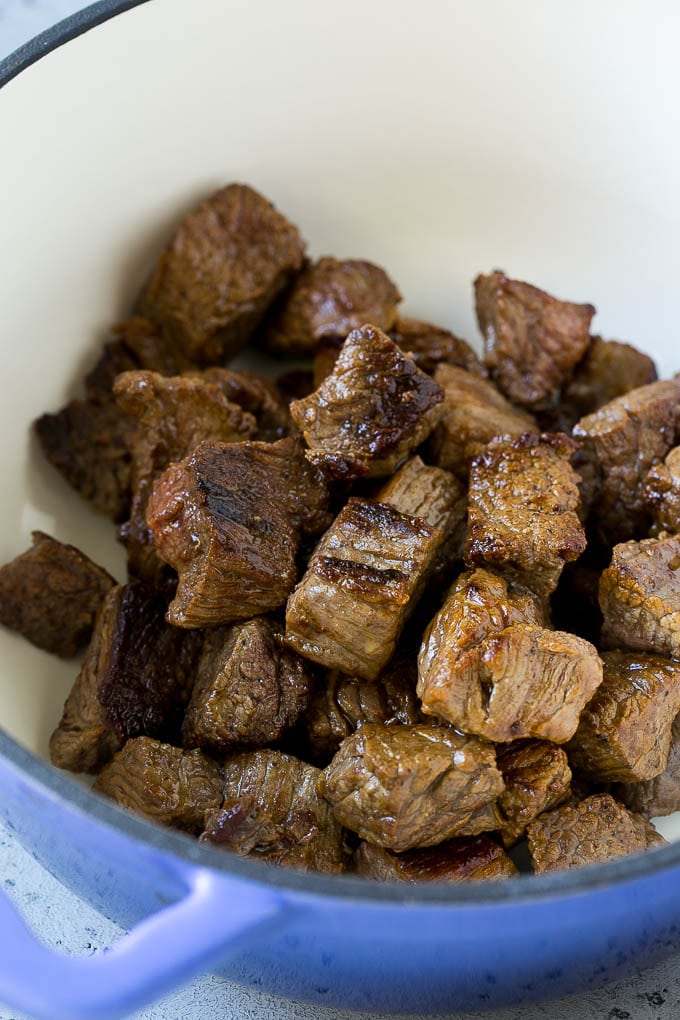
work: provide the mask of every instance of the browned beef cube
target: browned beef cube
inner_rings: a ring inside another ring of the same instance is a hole
[[[0,623],[20,633],[35,645],[65,658],[73,656],[89,639],[97,612],[106,594],[116,582],[110,575],[72,545],[64,544],[40,531],[33,531],[32,536],[33,544],[30,549],[0,568]]]
[[[494,745],[461,734],[448,727],[427,725],[401,726],[366,723],[345,740],[323,775],[320,788],[341,824],[374,845],[397,851],[439,844],[456,835],[473,835],[498,828],[496,801],[503,788],[502,778],[496,767]]]
[[[111,798],[119,805],[160,824],[177,828],[197,835],[202,830],[205,813],[219,806],[222,793],[222,768],[218,763],[198,750],[186,750],[144,736],[129,740],[126,744],[102,770],[94,784],[94,790]]]
[[[680,380],[666,380],[644,386],[612,401],[592,414],[583,418],[573,429],[573,436],[583,443],[585,454],[600,478],[594,508],[603,535],[611,544],[642,536],[649,527],[649,514],[645,503],[644,484],[649,470],[667,455],[676,442],[680,431]]]
[[[494,439],[472,463],[470,475],[466,561],[500,570],[547,600],[556,587],[565,562],[576,560],[586,548],[586,537],[576,512],[579,502],[578,478],[569,462],[575,446],[566,436],[526,436],[514,441],[507,439]]]
[[[498,436],[515,436],[538,431],[535,419],[527,413],[511,405],[490,381],[449,364],[440,364],[435,371],[435,380],[444,388],[444,415],[432,434],[428,446],[431,459],[440,467],[451,471],[466,481],[471,460],[482,452],[488,442]]]
[[[443,392],[440,386],[416,367],[380,329],[366,325],[349,333],[331,374],[311,396],[291,404],[291,414],[310,448],[307,456],[331,476],[338,478],[375,477],[391,474],[429,434],[443,413]]]
[[[602,639],[606,648],[622,648],[652,652],[669,658],[680,659],[680,534],[617,545],[614,549],[610,566],[602,573],[600,584],[600,604],[604,619]]]
[[[578,729],[568,747],[571,764],[597,782],[632,782],[651,779],[663,772],[667,764],[671,740],[671,726],[680,709],[680,664],[654,656],[612,651],[603,655],[604,675],[602,683],[582,713]]]
[[[84,379],[87,397],[99,397],[111,394],[116,377],[123,372],[141,369],[158,372],[163,375],[175,375],[192,367],[191,363],[172,348],[156,324],[141,317],[132,317],[113,326],[110,330],[111,340],[105,344],[101,355],[93,368]]]
[[[484,338],[486,363],[500,388],[511,400],[526,407],[537,408],[550,403],[586,352],[590,342],[589,326],[596,309],[591,305],[560,301],[534,286],[507,278],[503,273],[495,272],[488,275],[479,275],[475,281],[475,296],[478,323]]]
[[[539,816],[528,826],[528,841],[533,869],[536,873],[575,868],[603,862],[665,844],[665,840],[645,818],[629,811],[607,794],[595,794],[576,804],[569,803]]]
[[[257,327],[271,303],[303,266],[304,244],[299,233],[265,198],[246,185],[232,184],[217,192],[183,218],[145,287],[138,304],[138,313],[161,325],[164,332],[183,355],[195,363],[214,364],[237,352]]]
[[[646,478],[643,491],[645,500],[653,519],[655,532],[663,531],[675,533],[680,533],[680,445],[671,450],[663,463],[657,464],[651,468]]]
[[[558,406],[545,411],[547,417],[541,421],[547,431],[561,431],[570,432],[579,419],[592,413],[604,405],[636,388],[650,384],[657,379],[656,367],[652,359],[631,345],[595,336],[591,338],[591,342],[581,362],[577,365],[573,375],[563,389]]]
[[[294,427],[290,415],[288,403],[275,384],[263,377],[248,371],[237,371],[220,368],[210,368],[200,373],[203,378],[218,385],[227,399],[255,417],[257,425],[255,436],[258,440],[273,442],[290,434]]]
[[[541,612],[533,595],[523,589],[509,588],[504,580],[479,569],[473,573],[461,575],[425,633],[419,657],[418,693],[425,712],[442,718],[463,731],[503,743],[529,736],[564,743],[575,733],[581,711],[602,680],[602,666],[594,646],[575,636],[541,627]]]
[[[399,318],[394,328],[389,332],[392,338],[402,351],[410,355],[418,367],[429,374],[433,374],[440,363],[456,366],[478,376],[487,377],[487,371],[475,352],[467,342],[444,328],[410,318]]]
[[[613,794],[632,811],[637,812],[648,818],[665,816],[680,810],[680,715],[677,715],[671,729],[671,741],[667,764],[663,772],[650,780],[630,783],[615,784],[612,789]]]
[[[337,873],[346,869],[346,858],[342,827],[336,820],[330,807],[316,791],[321,774],[318,769],[291,756],[274,750],[262,750],[242,753],[228,758],[224,771],[224,800],[222,806],[207,816],[201,841],[245,855],[252,855],[275,864],[328,873]]]
[[[177,741],[184,712],[190,696],[194,670],[200,648],[200,636],[188,635],[166,625],[164,621],[165,604],[162,599],[150,596],[138,582],[110,589],[98,614],[93,635],[80,671],[65,705],[62,718],[50,741],[51,760],[56,766],[74,771],[96,771],[127,738],[144,735]]]
[[[499,748],[497,752],[497,763],[506,786],[497,803],[502,820],[500,834],[504,845],[508,848],[512,847],[525,835],[528,824],[541,813],[555,807],[570,797],[571,789],[571,772],[565,750],[549,741],[527,741]]]
[[[460,547],[465,532],[467,509],[467,494],[460,482],[449,472],[439,468],[426,466],[419,456],[413,456],[389,479],[383,484],[376,494],[376,500],[390,505],[403,514],[422,518],[428,525],[441,531],[446,543],[456,538]]]
[[[147,520],[158,554],[179,573],[177,593],[169,608],[167,619],[176,626],[191,628],[222,625],[265,613],[283,604],[296,582],[296,558],[301,532],[312,534],[326,524],[327,491],[295,440],[287,438],[274,443],[201,443],[191,456],[171,465],[156,482],[147,509]]]
[[[397,723],[406,725],[424,721],[415,695],[416,673],[413,662],[398,653],[375,681],[369,682],[347,676],[332,670],[320,678],[312,694],[305,718],[306,732],[311,752],[316,758],[329,760],[338,749],[343,740],[365,723]]]
[[[237,442],[255,435],[257,425],[254,417],[224,395],[218,370],[213,370],[213,375],[200,374],[166,377],[154,372],[144,371],[125,372],[118,376],[114,385],[114,392],[118,407],[139,425],[132,449],[132,500],[129,520],[122,526],[120,536],[127,548],[131,572],[156,586],[162,567],[153,549],[153,540],[145,519],[147,505],[155,480],[170,463],[187,457],[202,440]]]
[[[512,877],[518,874],[518,869],[506,852],[490,837],[485,835],[458,838],[437,846],[397,853],[362,841],[354,855],[355,871],[364,877],[381,881],[397,881],[415,884],[425,881],[456,883],[471,881],[488,881]]]
[[[312,678],[304,661],[282,645],[283,632],[279,624],[266,618],[260,618],[229,628],[217,628],[206,632],[191,699],[187,710],[183,731],[184,747],[199,747],[216,752],[225,752],[236,746],[261,747],[277,741],[295,723],[307,706]]]
[[[35,421],[34,426],[41,448],[46,458],[73,488],[97,510],[119,522],[126,516],[130,503],[131,446],[136,426],[116,406],[112,397],[74,399],[58,412],[44,414]]]
[[[264,334],[264,344],[272,353],[300,356],[313,352],[320,341],[329,337],[344,340],[350,332],[369,322],[379,329],[387,331],[394,325],[401,294],[382,268],[370,262],[351,259],[341,260],[331,257],[324,257],[304,268],[281,304]]]
[[[329,668],[368,680],[374,679],[392,657],[404,623],[415,604],[434,564],[442,539],[441,533],[430,527],[421,519],[407,516],[384,504],[355,498],[351,498],[320,541],[309,562],[307,571],[288,601],[286,613],[286,641],[301,655]]]

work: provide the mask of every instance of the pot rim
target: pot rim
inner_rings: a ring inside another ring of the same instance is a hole
[[[414,906],[465,907],[523,906],[535,901],[582,896],[589,893],[605,892],[680,866],[680,842],[594,866],[542,875],[526,875],[497,881],[462,884],[430,883],[416,886],[395,882],[376,882],[347,875],[330,876],[287,869],[206,846],[180,832],[164,828],[132,814],[92,792],[21,745],[0,727],[0,761],[5,760],[68,811],[84,814],[159,853],[171,854],[189,866],[202,867],[298,894],[319,895],[327,899],[391,904],[406,903]],[[139,6],[149,0],[98,0],[30,40],[0,62],[0,89],[42,57],[80,35],[118,15]]]

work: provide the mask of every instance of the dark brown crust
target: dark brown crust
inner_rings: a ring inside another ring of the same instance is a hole
[[[95,791],[111,798],[119,805],[160,824],[174,827],[198,835],[202,829],[205,813],[219,806],[222,789],[222,770],[219,764],[198,750],[183,751],[179,748],[143,736],[128,741],[99,775],[93,787]]]
[[[560,747],[548,741],[529,741],[497,749],[498,767],[503,777],[505,788],[498,801],[499,812],[502,818],[500,833],[505,848],[513,847],[525,834],[528,824],[541,813],[556,807],[569,798],[571,791],[571,772],[566,752]]]
[[[586,352],[590,342],[589,326],[596,309],[591,305],[560,301],[535,287],[523,282],[510,279],[499,271],[488,275],[479,275],[475,281],[475,297],[478,322],[485,342],[485,361],[501,390],[514,402],[530,408],[539,408],[550,403]]]
[[[90,638],[96,614],[106,594],[116,582],[110,575],[72,545],[64,544],[39,530],[32,533],[33,546],[0,569],[0,623],[18,632],[39,647],[65,658],[73,656]]]
[[[343,341],[352,330],[368,322],[387,332],[394,325],[401,296],[397,288],[382,268],[372,263],[353,259],[341,260],[331,257],[324,257],[306,266],[297,278],[265,332],[263,339],[264,344],[272,353],[300,356],[312,353],[320,341],[330,338],[338,338]]]
[[[367,477],[378,477],[392,473],[429,434],[443,413],[443,390],[431,378],[417,368],[382,331],[370,324],[349,333],[332,372],[311,396],[291,404],[291,414],[310,448],[308,457],[333,478]]]
[[[341,824],[373,844],[396,851],[439,844],[455,835],[474,835],[497,828],[496,800],[503,788],[502,777],[496,768],[494,746],[442,726],[393,726],[365,724],[343,742],[339,751],[324,772],[321,789]]]
[[[586,548],[586,537],[576,511],[579,506],[578,477],[569,463],[577,445],[565,435],[523,436],[516,440],[494,439],[471,464],[468,513],[468,533],[465,555],[466,562],[498,569],[547,600],[557,586],[564,564],[577,559]]]
[[[409,354],[418,367],[429,374],[433,374],[440,363],[456,366],[480,377],[486,377],[488,373],[482,362],[469,344],[448,330],[425,322],[410,318],[399,318],[390,333],[391,337],[404,353]]]
[[[256,328],[273,300],[299,271],[303,265],[304,244],[297,230],[262,196],[246,185],[231,184],[212,195],[182,219],[144,289],[137,306],[138,313],[159,324],[177,349],[196,364],[214,364],[237,352]]]
[[[665,844],[663,837],[640,815],[630,812],[607,794],[597,794],[577,803],[568,803],[535,819],[528,827],[528,842],[534,871],[538,873],[578,867],[603,862]]]
[[[680,533],[680,446],[672,449],[663,462],[652,467],[645,480],[643,492],[645,501],[653,519],[655,532],[664,531],[674,533]]]
[[[286,613],[286,641],[301,655],[327,667],[368,680],[374,679],[391,658],[405,621],[412,610],[434,564],[442,536],[419,518],[411,518],[384,504],[351,498],[321,540],[310,560],[307,571],[288,601]]]
[[[680,810],[680,715],[677,715],[671,729],[671,743],[666,767],[662,773],[650,780],[623,784],[613,784],[612,793],[631,810],[650,818],[666,816]]]
[[[356,872],[363,877],[381,881],[397,881],[415,884],[426,881],[455,883],[473,881],[490,881],[513,877],[519,873],[516,865],[500,846],[487,834],[454,839],[435,847],[412,850],[398,854],[362,841],[356,851],[354,857]]]

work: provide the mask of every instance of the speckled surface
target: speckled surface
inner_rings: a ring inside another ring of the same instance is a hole
[[[60,885],[20,847],[7,831],[0,827],[0,885],[19,907],[37,935],[62,952],[90,954],[100,951],[120,934],[120,929],[87,906]],[[680,1016],[680,961],[678,957],[643,973],[635,972],[625,981],[584,995],[532,1006],[498,1011],[485,1015],[491,1020],[674,1020]],[[139,1020],[171,1020],[175,1018],[230,1018],[246,1020],[336,1020],[342,1013],[286,1001],[242,988],[218,978],[206,976],[134,1016]],[[77,0],[0,0],[0,58],[37,33],[84,6]],[[19,1014],[5,1008],[0,1003],[0,1020],[26,1020]],[[481,1014],[450,1014],[450,1020],[471,1020]],[[367,1014],[352,1014],[358,1020],[370,1020]]]

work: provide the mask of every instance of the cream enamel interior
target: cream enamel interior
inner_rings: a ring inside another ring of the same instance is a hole
[[[340,7],[304,0],[162,0],[155,0],[116,17],[44,57],[0,91],[2,340],[3,360],[0,561],[25,549],[36,526],[74,543],[121,577],[124,562],[109,523],[93,515],[40,458],[30,434],[30,421],[73,394],[109,323],[123,316],[174,219],[196,199],[230,179],[252,182],[300,226],[313,252],[366,257],[384,264],[404,292],[406,312],[443,323],[474,340],[471,283],[474,274],[497,266],[571,300],[592,301],[599,311],[593,327],[605,336],[631,340],[655,355],[664,374],[680,369],[680,346],[675,336],[677,246],[680,64],[676,55],[680,10],[672,0],[660,0],[650,9],[631,0],[557,2],[448,0],[345,0]],[[78,665],[60,662],[5,631],[0,634],[0,725],[41,755]]]

